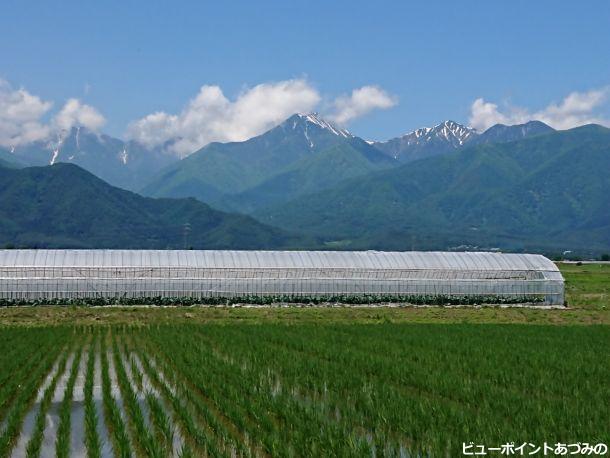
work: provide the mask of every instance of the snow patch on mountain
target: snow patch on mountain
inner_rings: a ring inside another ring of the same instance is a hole
[[[347,138],[354,137],[348,130],[339,128],[331,123],[320,117],[318,113],[309,113],[307,114],[298,114],[299,118],[300,118],[307,123],[313,124],[323,129],[328,130],[334,134],[340,136]]]
[[[120,161],[124,164],[122,165],[126,165],[128,161],[128,153],[126,147],[124,147],[122,151],[119,154]]]
[[[461,147],[478,137],[479,133],[474,129],[460,124],[453,121],[448,120],[431,127],[423,127],[407,133],[399,137],[382,142],[374,142],[373,145],[382,151],[394,158],[406,162],[448,152]]]
[[[57,134],[57,142],[49,142],[48,147],[51,150],[52,154],[49,164],[54,165],[57,160],[62,146],[67,136],[66,131],[62,131]]]
[[[400,137],[406,145],[417,144],[423,141],[428,142],[435,138],[441,139],[460,147],[479,134],[474,128],[467,127],[453,121],[447,120],[433,127],[424,127],[405,134]]]

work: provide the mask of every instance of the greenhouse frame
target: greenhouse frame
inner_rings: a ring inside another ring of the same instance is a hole
[[[3,301],[68,300],[91,298],[148,298],[155,297],[196,298],[238,298],[243,297],[316,298],[362,297],[364,303],[375,297],[393,298],[408,303],[410,298],[469,298],[475,302],[479,298],[498,298],[497,302],[532,303],[539,305],[564,305],[564,280],[556,265],[542,255],[486,252],[272,251],[172,250],[0,250],[0,297]]]

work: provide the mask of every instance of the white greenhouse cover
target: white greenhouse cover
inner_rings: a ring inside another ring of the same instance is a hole
[[[128,267],[159,267],[237,269],[289,269],[293,268],[314,269],[367,269],[436,270],[475,271],[522,271],[559,272],[557,266],[544,256],[535,254],[510,254],[486,252],[391,252],[369,251],[242,251],[216,250],[0,250],[0,267],[95,267],[99,268]]]

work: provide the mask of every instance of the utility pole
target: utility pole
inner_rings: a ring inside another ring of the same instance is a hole
[[[183,231],[184,247],[185,251],[188,247],[188,237],[190,233],[192,230],[190,223],[189,224],[188,222],[183,225]]]

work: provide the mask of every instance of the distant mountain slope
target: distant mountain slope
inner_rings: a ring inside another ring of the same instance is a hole
[[[25,164],[17,157],[8,150],[0,148],[0,166],[2,167],[17,168],[22,167],[28,165]]]
[[[164,170],[148,185],[143,188],[143,193],[150,196],[195,197],[208,203],[247,211],[267,203],[294,197],[328,187],[343,179],[396,165],[394,160],[385,156],[362,140],[352,136],[349,132],[336,127],[314,114],[296,114],[266,133],[243,142],[224,143],[212,143]]]
[[[472,139],[469,145],[478,144],[502,143],[520,140],[532,136],[553,132],[555,129],[540,121],[531,121],[524,124],[510,125],[497,124],[491,127],[481,134]]]
[[[0,167],[7,168],[15,168],[15,164],[8,161],[0,157]]]
[[[280,230],[263,225],[249,217],[221,212],[193,199],[151,199],[113,187],[76,166],[62,163],[51,166],[17,169],[0,168],[0,246],[119,248],[182,248],[186,245],[201,249],[216,248],[264,249],[307,245],[308,241],[293,237]]]
[[[363,176],[373,171],[387,169],[397,165],[393,159],[389,158],[359,138],[354,138],[345,143],[337,145],[327,149],[315,155],[310,155],[291,165],[282,173],[276,175],[256,186],[236,195],[227,196],[217,203],[220,207],[247,213],[296,198],[300,196],[325,190],[335,186],[345,179]]]
[[[372,146],[403,163],[411,162],[421,159],[451,153],[458,149],[478,144],[499,143],[510,142],[553,131],[551,127],[539,121],[531,121],[525,124],[509,126],[498,124],[493,126],[482,133],[453,121],[446,121],[431,128],[427,127],[421,128],[397,138],[382,142],[371,142]]]
[[[462,149],[454,153],[415,162],[390,170],[375,173],[360,179],[348,180],[326,192],[301,197],[290,202],[255,214],[261,221],[289,229],[298,229],[355,247],[382,248],[445,248],[458,245],[485,245],[511,249],[529,248],[570,249],[574,247],[608,248],[610,241],[610,129],[591,125],[565,131],[553,132],[509,143],[484,144]]]
[[[137,190],[156,173],[165,166],[178,161],[178,157],[165,153],[161,148],[149,149],[138,143],[131,141],[125,141],[102,134],[92,132],[83,127],[74,127],[69,131],[63,131],[50,141],[42,141],[15,148],[13,155],[25,164],[32,166],[43,166],[62,162],[76,164],[113,185],[132,190]]]

